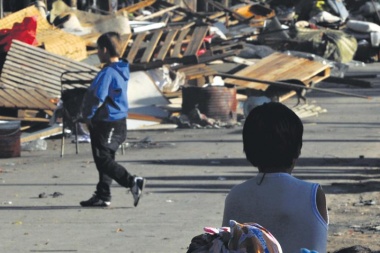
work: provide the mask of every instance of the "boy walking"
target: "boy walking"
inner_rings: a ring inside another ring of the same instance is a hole
[[[126,121],[128,109],[127,91],[129,76],[129,63],[119,59],[121,51],[121,42],[120,35],[115,32],[109,32],[100,36],[97,41],[98,49],[98,59],[105,65],[95,78],[85,94],[82,106],[82,114],[83,118],[87,124],[90,134],[92,151],[95,164],[99,174],[99,180],[94,195],[89,199],[85,201],[81,201],[80,205],[86,207],[103,207],[111,205],[111,184],[114,179],[118,184],[131,190],[134,200],[134,206],[137,206],[146,182],[144,178],[131,175],[126,169],[115,161],[115,154],[120,145],[125,141],[127,133]]]

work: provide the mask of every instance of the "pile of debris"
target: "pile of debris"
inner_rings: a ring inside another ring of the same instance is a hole
[[[116,31],[122,35],[124,46],[122,57],[130,62],[131,74],[128,94],[130,105],[128,124],[129,129],[148,129],[160,127],[166,122],[171,127],[217,127],[234,125],[262,99],[281,102],[296,95],[300,103],[305,100],[305,90],[313,89],[318,82],[330,80],[345,82],[344,74],[352,60],[366,62],[377,61],[380,31],[378,11],[380,7],[378,3],[371,5],[370,1],[346,1],[346,6],[340,1],[315,1],[324,4],[315,6],[307,1],[267,1],[233,1],[233,7],[212,0],[198,1],[180,1],[146,0],[127,6],[123,5],[100,11],[94,6],[85,10],[76,6],[74,0],[71,7],[61,0],[52,2],[36,1],[35,5],[13,12],[5,13],[0,23],[0,120],[21,121],[22,136],[21,143],[62,133],[62,127],[56,119],[52,120],[55,110],[63,92],[88,87],[100,68],[96,53],[96,40],[103,32]],[[313,116],[324,110],[315,110]]]

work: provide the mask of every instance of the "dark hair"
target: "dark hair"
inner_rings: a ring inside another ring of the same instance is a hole
[[[335,253],[370,253],[373,251],[369,248],[358,245],[354,245],[356,246],[346,247],[348,248],[343,248],[339,250],[334,252]]]
[[[108,32],[103,34],[98,38],[97,43],[98,47],[102,48],[106,48],[109,53],[110,57],[121,57],[121,38],[119,33],[115,32]]]
[[[298,116],[291,110],[283,104],[275,102],[270,102],[256,107],[252,109],[245,121],[243,129],[243,139],[244,151],[248,160],[253,166],[261,168],[276,168],[281,169],[285,167],[289,167],[293,164],[293,160],[299,157],[302,145],[303,125]]]

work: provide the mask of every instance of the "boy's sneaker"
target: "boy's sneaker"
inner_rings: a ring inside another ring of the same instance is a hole
[[[85,201],[81,201],[80,204],[83,207],[106,207],[110,206],[111,202],[109,201],[104,201],[100,199],[95,195],[93,195],[90,199]]]
[[[140,197],[141,199],[142,192],[145,186],[146,181],[147,180],[141,177],[134,177],[134,184],[131,188],[131,190],[134,200],[134,206],[136,207],[138,204]]]

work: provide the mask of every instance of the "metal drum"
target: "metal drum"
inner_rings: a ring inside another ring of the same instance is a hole
[[[20,128],[20,121],[0,121],[0,158],[20,157],[21,150],[20,143],[20,137],[21,133]]]
[[[219,86],[199,87],[194,87],[191,86],[187,87],[182,87],[182,113],[187,114],[193,110],[193,109],[198,108],[201,113],[205,114],[208,118],[212,118],[220,121],[225,123],[232,124],[236,123],[237,119],[237,115],[236,111],[237,109],[236,88],[234,87]]]

